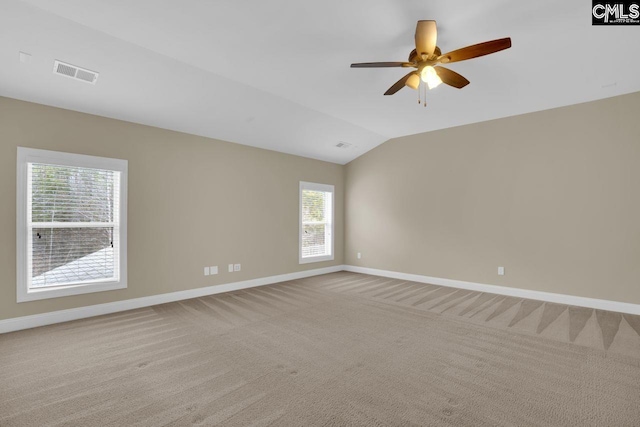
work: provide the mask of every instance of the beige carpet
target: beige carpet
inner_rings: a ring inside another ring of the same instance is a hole
[[[278,425],[295,426],[387,425],[470,426],[640,426],[640,323],[637,317],[343,272],[13,333],[0,336],[0,426],[160,426],[219,425],[252,426]]]

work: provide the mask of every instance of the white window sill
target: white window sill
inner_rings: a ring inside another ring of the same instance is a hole
[[[317,256],[311,257],[299,258],[299,264],[303,264],[319,262],[328,261],[333,261],[335,256],[331,255],[326,255],[324,256]]]
[[[80,284],[38,289],[38,288],[29,289],[26,293],[20,292],[17,296],[17,303],[53,298],[92,293],[128,288],[127,287],[126,281],[122,280],[116,282],[106,282],[86,283]]]

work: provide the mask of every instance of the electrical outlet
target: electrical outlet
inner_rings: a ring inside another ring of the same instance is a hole
[[[208,267],[204,267],[204,275],[206,276],[210,275],[210,268]]]
[[[218,273],[218,267],[216,266],[211,266],[210,268],[209,266],[210,273],[208,274],[213,275],[219,274]]]
[[[357,259],[361,259],[362,257],[362,255],[359,251],[357,254]]]
[[[503,267],[498,267],[498,275],[503,276],[505,275],[505,268]]]
[[[228,271],[230,272],[234,272],[234,265],[232,264],[228,264]]]
[[[234,267],[234,271],[239,272],[237,271],[241,271],[241,264],[235,264]]]

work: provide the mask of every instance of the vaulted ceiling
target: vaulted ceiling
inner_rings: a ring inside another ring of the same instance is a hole
[[[636,26],[591,26],[591,4],[581,0],[550,1],[466,0],[403,1],[391,0],[310,1],[166,0],[3,0],[0,4],[0,95],[244,144],[344,164],[391,138],[583,102],[640,91],[640,57],[634,53],[640,43],[640,32]],[[427,94],[427,107],[418,106],[416,92],[407,88],[392,96],[382,96],[388,87],[406,73],[406,68],[349,69],[350,62],[404,61],[412,49],[415,26],[418,19],[435,19],[438,23],[438,44],[444,52],[483,41],[510,36],[514,46],[509,50],[449,66],[472,82],[461,90],[442,85]],[[52,74],[55,59],[100,72],[96,86]],[[31,62],[20,63],[18,51],[31,53]],[[334,147],[340,141],[352,144],[347,148]]]

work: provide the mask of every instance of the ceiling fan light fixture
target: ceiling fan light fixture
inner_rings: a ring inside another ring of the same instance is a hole
[[[418,88],[420,84],[420,78],[418,74],[414,73],[408,78],[405,84],[407,86],[413,89],[418,89]]]
[[[422,89],[422,83],[425,82],[424,89],[433,89],[443,83],[458,89],[465,87],[471,82],[456,72],[440,65],[446,63],[452,63],[476,58],[494,53],[510,48],[512,44],[509,37],[476,44],[442,54],[441,49],[436,45],[437,39],[437,28],[435,20],[421,20],[417,22],[415,37],[415,47],[409,55],[408,62],[380,62],[352,63],[351,68],[383,68],[390,67],[413,68],[410,72],[401,78],[386,91],[384,95],[393,95],[406,86],[413,89]]]
[[[427,66],[422,69],[421,76],[422,81],[426,83],[429,89],[433,89],[442,83],[441,79],[438,75],[433,66]]]

